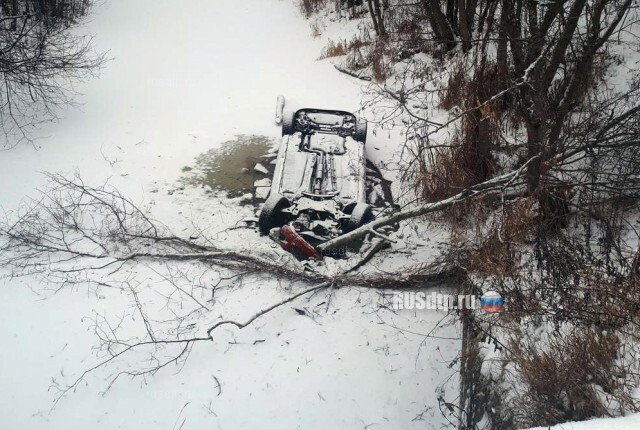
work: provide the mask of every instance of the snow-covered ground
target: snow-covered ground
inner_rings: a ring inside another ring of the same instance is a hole
[[[90,429],[315,428],[440,428],[447,423],[440,413],[437,398],[440,394],[456,396],[454,369],[449,366],[459,350],[456,327],[444,326],[430,339],[415,333],[428,333],[442,320],[442,312],[425,311],[397,316],[378,308],[378,293],[353,289],[336,290],[327,308],[325,294],[302,300],[294,306],[318,311],[301,316],[287,305],[244,330],[222,330],[218,342],[195,345],[185,367],[170,367],[146,379],[121,379],[105,393],[110,374],[98,370],[52,409],[56,393],[51,382],[69,383],[98,361],[91,348],[97,344],[88,317],[104,313],[114,316],[131,313],[130,299],[115,291],[88,292],[84,288],[47,293],[47,282],[24,279],[4,279],[0,287],[0,409],[2,429]],[[25,196],[35,195],[44,182],[42,171],[77,173],[89,184],[110,183],[177,232],[189,236],[188,219],[196,219],[214,233],[253,213],[249,207],[219,206],[220,202],[200,189],[177,190],[182,167],[193,163],[195,157],[240,134],[255,134],[278,138],[280,129],[272,123],[278,93],[299,104],[355,110],[360,102],[361,83],[336,72],[330,63],[316,61],[323,42],[310,38],[310,29],[290,0],[200,0],[173,2],[109,0],[96,7],[84,31],[95,33],[96,50],[108,50],[111,60],[99,78],[80,86],[82,109],[61,112],[61,120],[42,129],[36,147],[21,145],[0,154],[0,206],[10,214]],[[212,320],[221,316],[243,319],[286,295],[273,279],[263,278],[248,287],[221,291],[212,307]],[[253,231],[242,235],[246,247],[271,247]],[[392,148],[393,143],[384,136],[370,135],[370,147]],[[145,267],[136,275],[152,279]],[[438,387],[447,381],[445,393]]]
[[[637,430],[640,426],[640,414],[634,414],[625,417],[617,418],[594,419],[581,422],[572,422],[561,424],[551,427],[539,427],[529,430],[604,430],[608,429],[623,430]]]

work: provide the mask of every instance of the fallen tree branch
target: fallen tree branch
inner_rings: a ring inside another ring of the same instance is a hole
[[[372,234],[385,241],[393,243],[397,243],[398,242],[392,239],[387,236],[380,233],[371,228],[369,231]]]
[[[220,321],[207,329],[206,336],[196,336],[180,339],[156,339],[152,337],[148,340],[140,341],[136,343],[129,344],[121,343],[125,348],[116,353],[111,353],[109,357],[101,361],[95,365],[81,373],[79,377],[75,379],[73,383],[60,390],[59,394],[54,402],[51,410],[53,410],[62,398],[69,392],[75,389],[91,373],[98,369],[135,350],[150,346],[156,348],[163,346],[180,345],[180,351],[177,355],[166,359],[160,362],[156,359],[152,360],[158,362],[151,368],[136,372],[126,371],[120,371],[110,382],[105,392],[112,386],[120,376],[124,375],[135,376],[139,376],[147,374],[153,374],[172,363],[177,363],[185,354],[194,343],[205,341],[214,341],[213,334],[215,329],[224,325],[233,325],[240,329],[243,329],[250,325],[256,320],[285,304],[289,303],[302,296],[331,286],[332,282],[324,282],[304,290],[275,303],[251,316],[249,319],[244,322],[229,320]]]
[[[368,249],[363,258],[350,268],[343,273],[349,273],[354,271],[358,269],[363,266],[373,258],[377,252],[383,249],[390,247],[389,243],[382,239],[373,239],[372,244],[369,250]]]
[[[334,68],[340,72],[348,75],[349,76],[368,82],[372,80],[372,78],[368,76],[359,74],[355,72],[346,69],[334,64]]]
[[[224,325],[233,325],[241,329],[246,327],[262,316],[281,306],[286,304],[298,298],[299,297],[307,294],[333,285],[333,282],[325,282],[310,288],[306,289],[283,300],[273,304],[266,308],[257,312],[246,321],[242,323],[232,320],[227,320],[221,321],[215,324],[207,330],[207,334],[210,339],[213,340],[212,332],[217,328]]]
[[[31,201],[20,209],[14,218],[0,221],[0,265],[12,270],[11,276],[39,275],[46,277],[47,284],[59,284],[59,289],[81,285],[119,289],[131,295],[133,329],[122,326],[123,315],[113,325],[106,316],[96,313],[93,326],[100,341],[98,362],[80,374],[70,385],[53,382],[58,391],[54,407],[62,397],[79,386],[89,374],[103,367],[113,369],[107,391],[121,376],[146,377],[174,364],[181,365],[186,361],[193,345],[205,341],[214,341],[217,328],[228,325],[243,329],[265,315],[303,296],[328,288],[352,287],[385,289],[421,288],[433,283],[449,282],[459,276],[459,269],[446,258],[426,264],[408,267],[393,273],[348,274],[370,260],[376,252],[388,245],[389,239],[375,230],[372,246],[358,265],[343,273],[323,273],[314,265],[301,264],[285,253],[275,261],[272,255],[249,250],[224,250],[212,241],[201,244],[176,236],[167,228],[153,220],[132,202],[110,186],[90,187],[79,178],[68,179],[59,175],[49,175],[49,188],[43,191],[40,199]],[[242,276],[266,275],[296,286],[296,293],[257,311],[243,321],[223,320],[205,325],[198,319],[211,313],[212,307],[203,300],[224,278],[216,269],[223,268]],[[162,281],[151,286],[146,278],[142,283],[135,279],[136,265],[143,263],[155,264],[174,261],[180,272],[174,275],[168,264],[164,271],[149,267]],[[124,355],[133,359],[143,357],[143,365],[127,369],[119,366]],[[146,305],[149,300],[144,296],[161,297],[167,304],[159,311]],[[192,269],[203,272],[194,276],[187,272]],[[201,267],[193,263],[184,266],[183,262],[199,262]]]
[[[378,228],[445,209],[461,202],[492,192],[504,191],[506,187],[514,185],[514,180],[522,174],[526,166],[538,156],[530,159],[522,166],[517,170],[491,179],[466,189],[459,193],[446,199],[437,202],[427,203],[411,208],[407,208],[383,217],[377,219],[346,234],[324,243],[318,247],[321,250],[325,250],[342,247],[362,237]]]

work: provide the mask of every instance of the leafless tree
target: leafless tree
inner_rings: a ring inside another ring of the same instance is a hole
[[[87,0],[61,0],[56,2],[20,0],[3,0],[0,4],[0,99],[0,124],[6,137],[5,146],[33,138],[33,127],[56,118],[58,108],[74,104],[75,93],[73,83],[94,75],[104,62],[104,55],[93,53],[90,36],[79,36],[69,31],[88,11],[92,2]]]
[[[625,384],[607,387],[605,403],[596,402],[587,374],[575,374],[571,386],[563,395],[575,403],[568,410],[551,400],[544,406],[544,385],[532,373],[510,375],[532,390],[514,400],[514,411],[525,411],[527,403],[540,409],[528,416],[497,415],[491,418],[496,427],[544,425],[613,412],[617,402],[633,409],[639,406],[629,397],[629,387],[638,373],[623,354],[606,355],[604,345],[633,346],[638,342],[636,279],[638,233],[634,224],[638,203],[638,138],[640,120],[638,75],[631,72],[624,87],[608,88],[604,75],[623,61],[614,54],[614,47],[622,45],[637,51],[639,45],[632,29],[638,22],[637,3],[625,0],[535,2],[531,1],[422,1],[424,16],[415,19],[428,24],[431,33],[422,39],[424,50],[436,56],[421,64],[421,58],[403,60],[402,71],[383,83],[372,83],[364,107],[375,110],[382,126],[403,125],[405,140],[399,144],[404,169],[401,178],[417,191],[413,208],[422,215],[448,201],[450,214],[460,205],[462,215],[449,218],[456,238],[450,245],[470,283],[479,291],[489,288],[501,291],[511,305],[506,322],[469,315],[467,335],[472,342],[482,337],[505,350],[505,363],[547,365],[561,367],[577,357],[601,359],[599,371],[624,373]],[[552,361],[549,355],[529,353],[519,337],[536,324],[549,324],[557,338],[556,347],[572,349],[568,362]],[[465,385],[461,428],[475,428],[477,418],[492,407],[478,411],[474,398],[488,399],[496,393],[465,397],[476,392],[472,385]],[[507,188],[478,193],[482,202],[462,197],[470,190],[520,171]],[[470,343],[468,367],[478,387],[485,383],[477,372],[476,349]],[[403,27],[387,19],[390,46],[401,46],[405,42],[393,31]],[[562,335],[562,326],[580,330],[588,340],[580,347],[572,337]],[[434,41],[448,53],[445,57],[429,48],[428,43]],[[433,110],[434,105],[448,111],[443,120],[435,118]],[[614,335],[603,340],[597,333],[598,328]],[[412,43],[419,45],[419,33],[411,33]],[[405,2],[396,2],[396,7],[415,7]],[[397,216],[409,215],[410,209],[405,207]],[[611,303],[612,309],[602,310],[602,303]],[[509,397],[518,391],[514,388],[503,396]],[[377,221],[385,223],[393,214]]]

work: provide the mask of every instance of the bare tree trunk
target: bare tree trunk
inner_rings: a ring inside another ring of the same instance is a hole
[[[440,42],[444,39],[444,37],[440,30],[440,28],[437,24],[437,21],[433,12],[431,8],[427,4],[426,0],[421,0],[422,2],[424,11],[430,26],[433,32],[436,39]]]
[[[462,47],[464,52],[470,51],[471,47],[471,24],[468,20],[468,14],[467,5],[465,0],[458,0],[458,23],[459,27],[460,37],[462,41]]]
[[[527,171],[527,185],[528,191],[531,195],[537,190],[540,182],[541,170],[542,163],[540,155],[543,149],[542,132],[542,126],[538,121],[534,120],[531,124],[527,124],[527,154],[529,158],[533,157],[537,157],[533,162],[529,164]]]
[[[505,7],[501,7],[499,24],[497,49],[496,60],[498,69],[499,83],[498,88],[500,91],[506,88],[509,70],[508,59],[508,40],[506,27],[507,25],[508,11]]]
[[[428,20],[430,21],[430,25],[436,35],[444,45],[447,50],[453,49],[455,46],[455,35],[450,23],[442,11],[438,0],[420,0]]]
[[[446,9],[446,14],[445,16],[447,20],[451,24],[453,33],[458,35],[459,31],[457,25],[457,0],[447,0]]]
[[[555,76],[559,66],[565,56],[566,50],[571,42],[583,10],[586,4],[587,0],[576,0],[572,6],[564,28],[559,37],[552,52],[548,62],[540,62],[540,68],[544,66],[544,70],[539,78],[539,88],[546,91]]]
[[[472,120],[475,121],[474,131],[475,149],[476,154],[475,161],[475,182],[482,182],[489,178],[490,173],[491,151],[491,142],[488,135],[488,119],[482,117],[480,110],[477,110],[472,113]]]
[[[594,9],[590,26],[589,37],[582,48],[582,54],[576,62],[572,76],[563,83],[556,99],[551,101],[551,108],[555,113],[554,118],[549,128],[548,142],[552,153],[562,152],[564,148],[559,147],[561,131],[568,116],[574,106],[582,100],[585,83],[593,69],[594,57],[596,53],[608,39],[610,35],[620,22],[631,4],[631,0],[627,0],[620,8],[616,16],[602,36],[600,36],[602,15],[606,2],[604,1],[597,3]]]
[[[505,11],[506,16],[505,31],[508,37],[513,58],[513,62],[515,67],[515,76],[522,76],[527,66],[525,63],[525,52],[521,38],[521,0],[516,0],[512,2],[511,0],[503,0],[502,7]]]
[[[462,335],[462,342],[460,356],[460,407],[461,413],[458,428],[460,430],[474,430],[478,428],[477,424],[485,413],[485,404],[478,398],[482,395],[481,378],[482,359],[480,356],[477,328],[475,326],[473,312],[469,309],[465,309],[461,311]]]
[[[368,7],[371,18],[373,23],[374,29],[375,32],[377,36],[380,36],[380,31],[377,18],[373,7],[372,0],[367,0]]]
[[[388,36],[385,27],[384,22],[381,5],[380,4],[380,0],[373,0],[374,11],[376,15],[378,25],[379,35],[379,36],[384,37]]]

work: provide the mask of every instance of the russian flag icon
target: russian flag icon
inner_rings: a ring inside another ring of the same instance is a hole
[[[485,312],[490,313],[495,313],[500,311],[503,307],[503,299],[499,293],[495,291],[486,291],[480,299],[480,303],[481,307]]]

